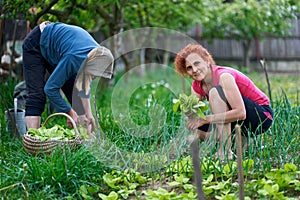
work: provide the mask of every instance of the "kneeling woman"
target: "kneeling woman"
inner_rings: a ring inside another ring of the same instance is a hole
[[[199,137],[203,140],[210,136],[211,128],[214,124],[220,146],[217,153],[220,159],[224,160],[225,154],[230,159],[232,158],[232,152],[230,148],[231,139],[230,135],[236,123],[241,125],[242,133],[244,136],[261,134],[270,128],[273,118],[273,114],[268,97],[244,74],[232,68],[217,66],[211,55],[205,48],[198,44],[189,44],[176,55],[175,62],[175,71],[181,75],[188,76],[193,79],[191,90],[200,100],[207,99],[210,105],[211,114],[207,115],[205,120],[195,116],[187,115],[187,128],[191,130],[198,129]],[[229,150],[227,154],[224,153]]]

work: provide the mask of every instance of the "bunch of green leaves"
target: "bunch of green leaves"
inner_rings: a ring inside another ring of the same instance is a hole
[[[183,93],[179,95],[179,99],[173,99],[174,107],[173,105],[173,110],[175,113],[180,112],[186,113],[195,114],[201,118],[204,119],[206,119],[206,117],[204,113],[208,108],[208,105],[202,101],[199,100],[195,94],[187,95]]]
[[[146,183],[147,183],[148,179],[140,173],[134,171],[130,169],[127,169],[123,172],[117,171],[113,171],[104,175],[103,178],[104,183],[108,186],[110,191],[107,195],[103,193],[98,193],[99,198],[104,200],[127,199],[128,199],[130,195],[135,195],[136,191],[137,188],[142,185]]]
[[[37,129],[31,128],[28,130],[28,134],[39,140],[44,141],[51,139],[54,140],[70,140],[75,139],[76,135],[74,129],[71,129],[65,128],[60,125],[57,124],[50,128],[45,128],[47,127],[43,126]],[[81,131],[79,135],[81,138],[88,139],[89,137],[87,133],[87,131]]]

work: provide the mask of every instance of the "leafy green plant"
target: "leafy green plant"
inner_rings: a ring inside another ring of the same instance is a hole
[[[175,186],[179,186],[185,184],[189,182],[189,178],[184,176],[185,175],[181,174],[178,176],[176,173],[174,176],[174,181],[166,183],[168,184],[168,185],[173,187]]]
[[[300,171],[297,171],[297,166],[291,163],[286,163],[283,169],[273,169],[269,172],[266,175],[266,176],[269,180],[273,180],[279,187],[280,189],[284,189],[289,187],[290,186],[292,181],[296,180],[297,174],[297,173],[300,174]]]
[[[120,199],[117,197],[119,197],[117,193],[113,191],[111,192],[107,195],[105,195],[100,193],[98,194],[99,198],[101,198],[103,200],[115,200]]]
[[[173,111],[176,113],[182,111],[183,113],[187,113],[194,114],[204,119],[206,118],[205,114],[204,113],[208,108],[208,106],[203,102],[198,99],[195,94],[187,95],[182,93],[182,94],[179,95],[179,99],[173,99],[174,106],[173,107]]]
[[[155,191],[150,189],[143,193],[146,195],[147,199],[175,199],[176,196],[177,198],[177,196],[176,192],[172,191],[173,192],[170,192],[163,188],[159,188],[159,189]]]
[[[103,176],[103,180],[106,185],[113,191],[110,191],[109,194],[99,193],[98,194],[99,197],[104,200],[109,199],[120,199],[118,198],[126,199],[131,195],[135,193],[136,192],[136,188],[142,184],[144,184],[148,181],[146,177],[142,176],[140,173],[131,171],[127,170],[123,172],[117,171],[112,171],[111,173],[107,173]]]

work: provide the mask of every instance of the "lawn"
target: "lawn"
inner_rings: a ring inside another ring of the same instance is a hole
[[[6,124],[4,114],[1,117],[0,178],[0,198],[5,199],[197,199],[197,193],[194,185],[192,161],[189,150],[189,139],[190,132],[186,130],[183,116],[172,111],[172,99],[177,98],[178,94],[189,91],[190,80],[184,80],[173,72],[173,69],[168,68],[163,70],[149,71],[145,77],[138,78],[133,70],[129,80],[122,74],[117,74],[115,84],[104,91],[99,91],[98,83],[93,84],[92,100],[93,108],[99,122],[99,126],[96,133],[99,139],[96,143],[85,145],[75,150],[67,148],[57,148],[51,155],[33,156],[24,151],[21,140],[8,134],[5,129]],[[255,138],[250,139],[249,147],[243,152],[243,166],[245,195],[245,199],[298,199],[300,195],[300,160],[299,156],[300,126],[300,91],[298,87],[300,83],[299,76],[269,73],[272,95],[272,104],[275,112],[274,123],[268,132]],[[202,142],[200,148],[201,167],[203,175],[203,190],[207,199],[239,199],[239,186],[237,176],[237,164],[235,160],[229,160],[221,162],[213,157],[215,148],[208,143]],[[14,86],[18,82],[10,80],[6,83],[1,82],[1,93],[5,95],[0,104],[0,108],[3,114],[5,110],[5,101],[10,108],[13,104],[12,94]],[[268,88],[264,73],[246,73],[258,86],[262,90],[268,94]],[[51,123],[66,123],[62,118]],[[46,109],[43,115],[43,121],[48,114]]]

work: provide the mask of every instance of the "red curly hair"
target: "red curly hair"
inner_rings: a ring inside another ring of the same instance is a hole
[[[189,44],[184,48],[176,55],[174,63],[176,72],[181,75],[187,75],[186,66],[186,57],[192,53],[196,53],[200,56],[201,56],[204,61],[209,63],[211,65],[215,65],[215,62],[211,55],[202,45],[198,44]]]

